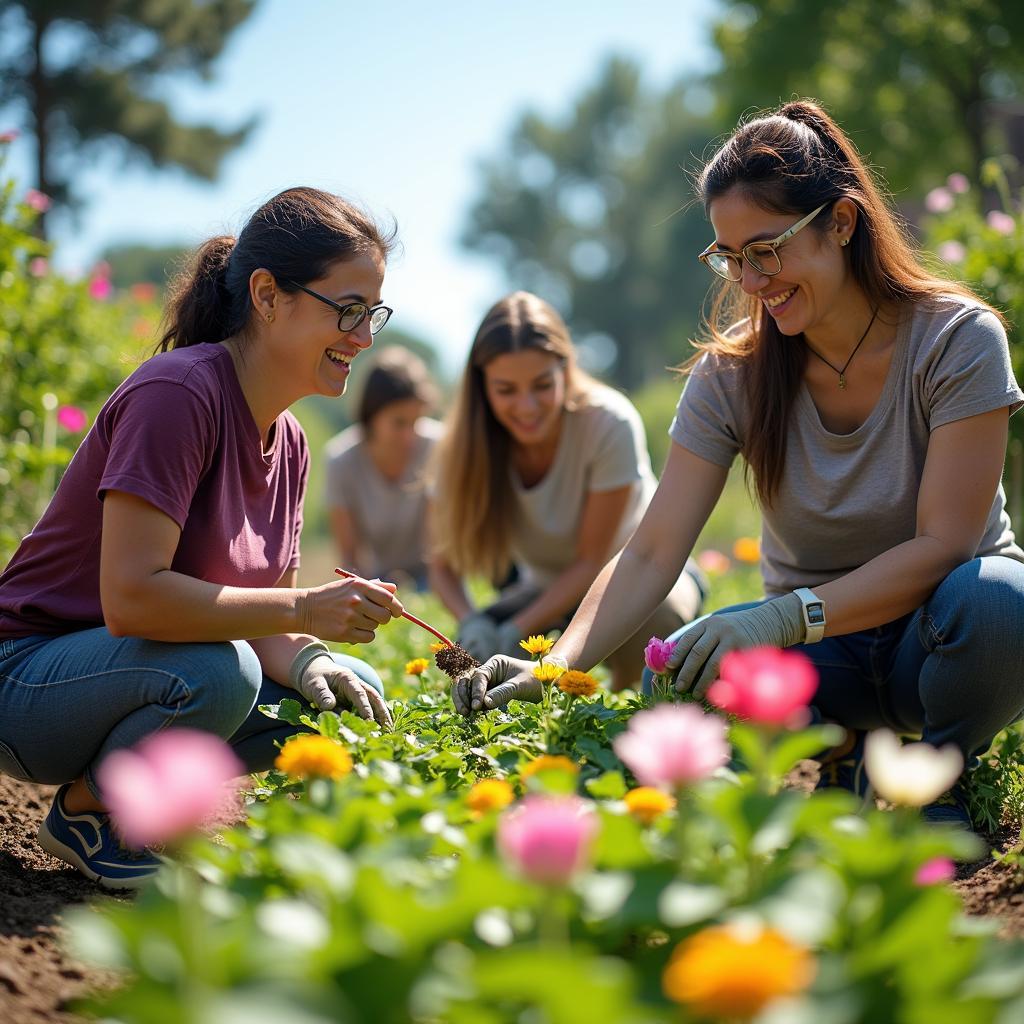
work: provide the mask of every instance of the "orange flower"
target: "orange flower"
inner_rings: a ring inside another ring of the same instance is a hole
[[[567,757],[560,755],[541,755],[524,765],[520,770],[520,777],[525,779],[544,771],[558,771],[573,775],[578,774],[579,768],[577,764]]]
[[[405,673],[411,675],[418,676],[423,674],[429,666],[429,660],[425,658],[417,658],[406,663],[405,668]]]
[[[430,644],[429,649],[432,654],[436,654],[447,647],[447,645],[440,641],[435,642]]]
[[[336,742],[325,736],[314,734],[295,736],[288,740],[282,748],[275,761],[275,767],[296,779],[307,779],[313,777],[341,778],[351,772],[353,764],[352,759],[348,752]]]
[[[760,543],[757,538],[749,537],[740,537],[735,542],[733,546],[733,555],[739,561],[754,565],[760,561]]]
[[[506,780],[492,778],[478,781],[471,788],[466,798],[466,804],[475,816],[479,817],[488,812],[502,809],[510,804],[514,799],[514,792],[510,784]]]
[[[563,667],[557,663],[541,662],[534,666],[532,672],[533,676],[543,683],[551,683],[558,679],[566,671]]]
[[[707,928],[679,943],[663,973],[663,989],[669,998],[688,1007],[699,1016],[745,1020],[753,1017],[775,998],[795,995],[809,985],[815,973],[815,962],[807,950],[792,943],[778,931],[760,926],[722,925]]]
[[[598,688],[597,680],[589,674],[578,670],[568,670],[558,678],[557,684],[562,691],[573,696],[592,696]]]
[[[668,811],[676,807],[676,800],[669,795],[653,787],[638,787],[626,793],[624,801],[629,812],[632,816],[644,824],[649,824]]]

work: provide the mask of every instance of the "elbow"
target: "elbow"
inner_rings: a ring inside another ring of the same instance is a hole
[[[980,538],[972,538],[968,540],[961,538],[942,537],[934,534],[926,535],[931,542],[935,552],[936,565],[942,579],[959,567],[972,560],[975,556]]]
[[[101,587],[101,607],[105,626],[112,636],[120,638],[129,637],[141,637],[145,635],[142,622],[144,609],[144,603],[140,594],[131,592],[120,586],[108,584]]]

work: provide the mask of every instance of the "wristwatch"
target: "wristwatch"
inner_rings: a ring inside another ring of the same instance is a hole
[[[805,637],[803,643],[808,644],[817,643],[823,639],[826,623],[826,616],[823,602],[808,588],[798,588],[794,592],[801,602],[803,618],[805,626]]]

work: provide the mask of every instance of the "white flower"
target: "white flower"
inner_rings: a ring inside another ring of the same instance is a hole
[[[922,806],[935,800],[956,782],[964,767],[963,757],[958,748],[951,744],[938,748],[923,742],[919,742],[903,745],[895,734],[888,729],[873,731],[866,739],[864,759],[868,776],[877,793],[890,803],[906,806]]]

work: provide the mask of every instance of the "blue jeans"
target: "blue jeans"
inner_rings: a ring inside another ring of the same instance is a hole
[[[260,713],[257,704],[279,703],[285,697],[302,700],[299,694],[265,676],[253,648],[244,641],[213,643],[166,643],[129,637],[117,638],[102,627],[55,636],[38,636],[0,640],[0,772],[35,783],[60,784],[84,775],[92,794],[99,797],[94,770],[111,751],[132,746],[145,736],[173,725],[211,732],[226,739],[249,772],[270,768],[277,752],[276,744],[299,730]],[[383,694],[381,679],[365,661],[336,653],[333,658]]]
[[[947,576],[921,608],[889,624],[841,636],[829,636],[817,644],[795,646],[813,661],[819,672],[819,687],[811,706],[817,717],[860,731],[886,727],[902,734],[918,735],[929,744],[955,743],[969,762],[986,750],[997,733],[1024,714],[1024,563],[1002,556],[988,556],[966,562]],[[759,604],[752,602],[714,612],[722,614]],[[645,670],[643,684],[649,693],[651,674]]]

